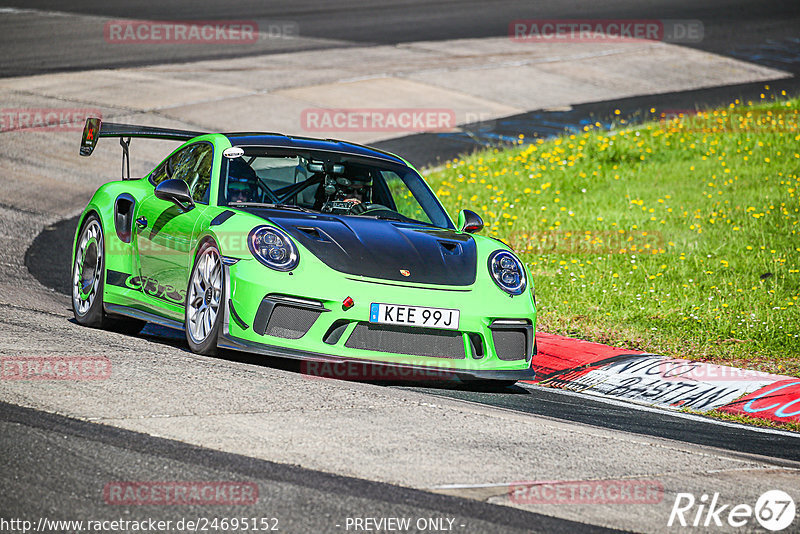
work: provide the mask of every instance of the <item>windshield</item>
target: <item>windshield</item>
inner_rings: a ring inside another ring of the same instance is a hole
[[[300,151],[260,147],[239,147],[244,149],[244,155],[234,159],[224,158],[219,199],[219,206],[234,206],[261,205],[338,215],[371,217],[437,226],[443,228],[453,228],[443,208],[419,175],[409,167],[373,159],[330,152]]]

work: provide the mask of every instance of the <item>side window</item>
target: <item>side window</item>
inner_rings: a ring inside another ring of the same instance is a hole
[[[157,185],[170,177],[168,171],[169,163],[169,159],[168,161],[163,162],[160,167],[153,171],[150,176],[150,181],[155,185]]]
[[[211,144],[202,142],[190,146],[176,154],[170,159],[172,169],[172,178],[184,180],[189,186],[193,199],[197,202],[207,203],[211,173],[212,157],[213,150]]]
[[[150,179],[155,186],[167,179],[182,179],[187,183],[195,201],[204,203],[208,203],[209,188],[213,155],[212,144],[201,142],[189,146],[176,153],[150,174]]]

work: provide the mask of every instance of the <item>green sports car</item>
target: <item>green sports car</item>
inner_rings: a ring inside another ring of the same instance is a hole
[[[96,191],[79,219],[72,255],[72,300],[75,318],[81,325],[138,332],[148,321],[184,331],[191,351],[208,355],[224,348],[327,364],[375,363],[394,368],[453,373],[457,377],[507,381],[532,378],[531,360],[535,352],[535,303],[529,271],[502,241],[477,235],[484,225],[478,214],[463,209],[456,226],[420,174],[409,163],[394,155],[352,143],[264,133],[207,133],[111,123],[87,118],[79,153],[91,156],[99,137],[118,137],[123,149],[123,180],[106,183]],[[144,178],[130,179],[129,146],[132,136],[183,142]]]

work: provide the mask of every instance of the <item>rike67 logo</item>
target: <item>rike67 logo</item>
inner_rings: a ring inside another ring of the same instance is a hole
[[[719,493],[714,493],[712,497],[704,493],[698,500],[691,493],[678,493],[666,526],[695,527],[707,532],[710,527],[722,527],[726,524],[732,527],[754,526],[755,522],[768,531],[782,531],[793,524],[796,512],[794,500],[786,492],[779,490],[771,490],[762,494],[757,500],[755,505],[722,503],[719,498]]]

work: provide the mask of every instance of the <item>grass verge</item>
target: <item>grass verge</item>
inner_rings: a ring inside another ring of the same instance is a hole
[[[487,234],[509,243],[531,269],[536,288],[539,330],[677,357],[800,376],[800,129],[800,99],[772,100],[744,105],[737,102],[728,107],[606,131],[592,130],[506,149],[492,149],[446,163],[426,177],[451,213],[472,206],[485,220]]]

